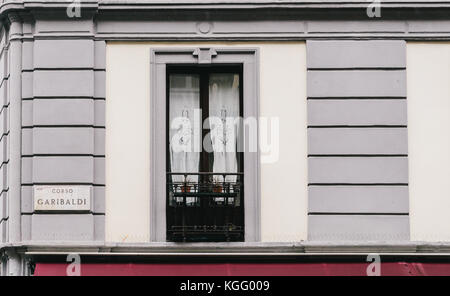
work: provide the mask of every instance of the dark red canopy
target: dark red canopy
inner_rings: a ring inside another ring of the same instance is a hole
[[[81,275],[84,276],[299,276],[303,275],[314,276],[367,276],[366,269],[370,263],[235,263],[187,264],[146,264],[132,263],[128,264],[116,263],[107,264],[87,263],[81,265]],[[450,263],[427,263],[387,262],[381,264],[381,275],[390,276],[411,276],[430,275],[435,276],[446,275],[450,275]],[[35,276],[62,276],[66,275],[66,269],[68,265],[63,263],[36,263]]]

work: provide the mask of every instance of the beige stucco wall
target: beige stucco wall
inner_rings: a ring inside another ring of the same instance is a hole
[[[306,45],[302,42],[263,43],[120,43],[107,43],[106,147],[106,240],[116,242],[149,242],[150,221],[150,133],[150,48],[184,46],[190,47],[211,46],[256,47],[260,49],[260,116],[279,118],[280,134],[279,159],[272,163],[261,163],[261,241],[288,242],[304,240],[307,236],[307,161],[306,84]]]
[[[408,95],[407,99],[408,109],[409,167],[410,213],[411,241],[450,241],[450,217],[449,213],[450,205],[450,43],[428,43],[407,43],[407,57]]]

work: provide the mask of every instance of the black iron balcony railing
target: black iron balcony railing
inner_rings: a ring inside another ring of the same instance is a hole
[[[244,237],[243,194],[243,173],[167,173],[167,238],[171,241],[243,241]]]

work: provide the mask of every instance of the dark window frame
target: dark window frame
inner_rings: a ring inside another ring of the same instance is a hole
[[[214,233],[206,231],[204,235],[196,235],[195,231],[181,233],[181,231],[177,232],[180,236],[174,236],[169,230],[174,213],[169,204],[169,180],[171,163],[169,150],[170,148],[169,138],[170,116],[170,76],[175,74],[198,75],[199,79],[200,103],[199,107],[202,111],[202,152],[200,152],[200,160],[199,171],[202,175],[199,176],[199,183],[205,184],[211,176],[206,173],[211,173],[210,168],[212,153],[206,152],[203,148],[203,141],[209,137],[211,129],[207,128],[203,128],[203,124],[209,116],[209,83],[211,74],[239,74],[239,116],[242,118],[244,114],[244,109],[243,96],[244,92],[243,73],[243,64],[216,64],[212,65],[180,64],[166,64],[166,168],[168,176],[167,180],[166,201],[166,226],[167,232],[166,236],[168,241],[192,241],[190,242],[203,241],[217,242],[224,241],[244,241],[245,236],[244,196],[240,197],[241,203],[237,210],[226,212],[241,216],[235,221],[240,221],[241,231],[234,233],[225,230]],[[215,215],[221,216],[226,208],[211,208],[202,204],[202,211],[195,211],[186,208],[182,209],[184,215],[204,215],[208,216]],[[237,177],[241,181],[241,194],[243,194],[244,152],[237,152],[238,164],[238,173],[243,175]],[[183,223],[185,219],[183,216]]]

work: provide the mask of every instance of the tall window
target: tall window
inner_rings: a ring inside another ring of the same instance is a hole
[[[240,149],[241,141],[240,119],[243,111],[242,94],[242,66],[167,66],[167,73],[167,137],[167,203],[166,207],[167,239],[173,241],[244,241],[243,154]]]

